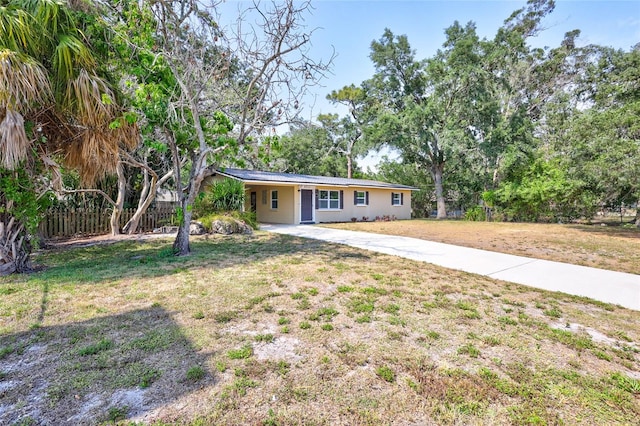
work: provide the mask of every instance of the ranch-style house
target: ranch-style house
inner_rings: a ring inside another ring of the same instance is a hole
[[[245,210],[255,211],[259,222],[266,223],[293,224],[306,224],[326,222],[349,222],[355,219],[359,221],[386,217],[400,219],[411,219],[411,192],[419,189],[409,186],[370,180],[270,172],[227,168],[217,171],[208,181],[225,178],[231,178],[244,182],[246,194]]]

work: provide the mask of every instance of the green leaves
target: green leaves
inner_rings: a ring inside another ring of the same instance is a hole
[[[531,47],[528,40],[541,32],[543,19],[555,9],[553,0],[530,0],[525,7],[512,13],[493,39],[479,39],[474,23],[462,24],[455,22],[445,30],[446,40],[436,54],[425,60],[417,60],[406,36],[396,36],[388,28],[380,39],[372,42],[370,57],[375,67],[375,76],[361,85],[368,100],[375,99],[375,120],[366,130],[366,138],[378,146],[386,145],[400,151],[403,167],[382,166],[385,172],[394,171],[397,181],[416,180],[416,169],[433,180],[433,187],[427,182],[411,183],[430,192],[435,190],[439,217],[445,217],[445,202],[468,209],[479,203],[483,193],[492,195],[485,202],[512,218],[523,220],[563,220],[582,215],[590,216],[598,205],[634,204],[640,197],[640,126],[637,119],[640,109],[640,48],[628,52],[595,46],[576,48],[580,30],[568,31],[559,46],[545,49]],[[358,95],[353,85],[330,95],[330,99],[342,99]],[[431,211],[433,194],[427,194],[424,203],[414,196],[419,211]]]
[[[347,176],[346,162],[343,156],[335,151],[333,142],[326,128],[306,123],[296,128],[292,129],[288,135],[282,137],[271,152],[271,164],[275,164],[278,168],[285,169],[292,173],[306,174],[326,176]]]
[[[231,120],[224,113],[220,111],[214,111],[211,121],[207,122],[206,128],[213,134],[218,135],[225,135],[233,130],[233,124]]]
[[[489,199],[495,199],[495,203],[503,209],[510,219],[525,221],[544,221],[569,220],[579,217],[585,213],[582,206],[589,200],[582,200],[583,193],[581,182],[569,178],[559,161],[546,161],[538,158],[523,174],[518,181],[505,182],[497,191],[485,193]]]
[[[33,184],[28,175],[27,169],[21,168],[14,171],[10,171],[0,168],[0,214],[15,217],[19,222],[23,223],[29,232],[35,234],[39,222],[51,201],[50,197],[44,196],[39,197],[36,193]]]
[[[199,217],[215,212],[237,211],[241,211],[244,205],[245,199],[245,191],[243,182],[233,179],[228,178],[216,181],[209,187],[205,193],[201,193],[195,202],[194,209],[195,214]]]

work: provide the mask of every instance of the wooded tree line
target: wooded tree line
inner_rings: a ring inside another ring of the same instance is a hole
[[[553,1],[533,0],[510,16],[492,39],[479,39],[473,23],[449,26],[443,46],[432,58],[418,59],[407,38],[387,30],[370,47],[376,73],[367,80],[329,93],[329,100],[348,109],[347,115],[325,114],[314,125],[299,119],[304,94],[326,76],[333,58],[311,58],[309,49],[314,30],[302,24],[310,2],[295,0],[243,3],[236,18],[226,17],[222,26],[216,1],[180,0],[106,0],[99,2],[48,0],[0,0],[0,274],[29,269],[29,254],[37,224],[49,204],[95,204],[111,210],[112,233],[135,232],[141,215],[153,204],[158,188],[172,188],[179,195],[179,232],[173,247],[176,254],[189,254],[189,222],[201,183],[216,167],[233,166],[325,175],[362,176],[355,159],[371,150],[389,146],[400,153],[401,161],[384,161],[376,177],[423,188],[414,198],[416,212],[426,214],[436,205],[439,217],[445,217],[447,208],[468,208],[484,203],[510,219],[533,220],[591,215],[596,205],[638,201],[640,48],[624,51],[598,46],[576,47],[577,30],[567,34],[561,45],[551,49],[532,48],[528,41],[542,30],[541,20],[553,11]],[[125,205],[138,210],[121,230],[118,219]],[[288,124],[290,133],[280,138],[275,129]]]
[[[543,21],[555,8],[551,0],[532,0],[505,20],[492,39],[480,38],[472,21],[465,25],[455,22],[445,30],[446,41],[431,58],[418,59],[406,36],[385,29],[381,38],[372,42],[369,56],[376,69],[371,79],[332,92],[327,99],[348,106],[348,114],[319,116],[318,124],[308,123],[295,128],[283,139],[273,167],[293,172],[317,174],[350,174],[356,156],[388,146],[399,153],[400,161],[384,160],[374,177],[418,187],[423,191],[414,194],[414,212],[424,217],[435,209],[438,218],[445,218],[449,209],[488,211],[506,220],[537,221],[566,221],[581,217],[592,217],[600,207],[614,208],[637,203],[640,195],[640,43],[627,51],[593,45],[577,47],[580,30],[569,31],[558,46],[543,49],[531,47],[531,39],[544,31]],[[640,226],[640,213],[635,222]]]

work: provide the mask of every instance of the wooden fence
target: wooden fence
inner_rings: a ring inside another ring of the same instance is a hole
[[[45,218],[41,222],[39,226],[40,235],[45,238],[64,237],[105,234],[111,231],[110,224],[111,210],[52,208],[47,211]],[[138,227],[138,232],[149,232],[156,228],[167,225],[176,219],[175,208],[170,207],[149,208],[141,218]],[[120,220],[121,229],[137,210],[132,208],[123,210]]]

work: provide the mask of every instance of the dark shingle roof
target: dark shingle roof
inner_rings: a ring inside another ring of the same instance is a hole
[[[238,179],[244,181],[265,182],[299,184],[306,184],[326,186],[363,187],[412,190],[418,190],[416,188],[409,186],[384,182],[361,179],[352,179],[336,177],[330,177],[307,175],[249,170],[227,168],[219,171],[220,174]]]

